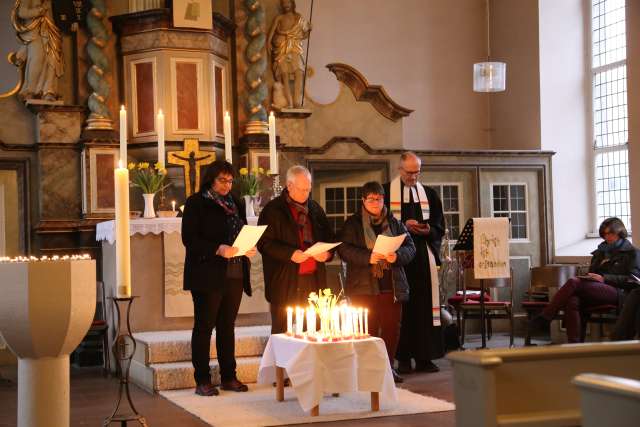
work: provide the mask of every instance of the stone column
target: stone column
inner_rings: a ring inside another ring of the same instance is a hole
[[[629,176],[632,228],[636,236],[640,235],[640,1],[627,1],[626,8],[627,66],[627,80],[628,124]],[[636,246],[640,240],[636,238]]]
[[[248,41],[248,44],[245,51],[245,59],[248,65],[248,68],[245,74],[245,82],[248,88],[245,106],[246,113],[248,120],[245,126],[245,133],[250,134],[263,134],[268,132],[267,115],[263,104],[267,96],[267,86],[264,80],[264,76],[267,66],[267,62],[265,46],[266,39],[265,28],[265,12],[260,0],[244,0],[244,6],[247,10],[248,18],[245,25],[245,35]]]
[[[93,90],[88,99],[88,105],[90,112],[86,127],[87,130],[113,130],[113,123],[111,119],[108,107],[106,103],[110,94],[111,88],[106,77],[110,70],[109,64],[109,60],[103,51],[108,42],[109,36],[107,29],[103,21],[106,16],[106,9],[105,0],[91,0],[91,8],[87,16],[87,25],[90,35],[87,44],[87,52],[92,63],[87,72],[87,81]]]

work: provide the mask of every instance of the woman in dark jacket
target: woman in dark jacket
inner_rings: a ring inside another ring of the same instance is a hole
[[[624,225],[620,219],[613,217],[605,220],[599,227],[599,234],[604,240],[592,254],[589,273],[585,276],[571,278],[561,287],[540,316],[532,319],[532,327],[540,327],[552,320],[560,310],[564,310],[564,320],[569,342],[581,342],[581,312],[583,308],[601,305],[617,305],[622,299],[626,290],[630,289],[632,275],[640,276],[640,251],[631,244],[626,238],[628,234]]]
[[[254,247],[243,256],[234,256],[238,249],[231,246],[241,229],[247,222],[243,204],[231,194],[234,172],[231,164],[224,161],[216,161],[207,167],[199,191],[186,200],[182,222],[182,239],[186,249],[184,268],[184,289],[191,291],[194,308],[194,325],[192,335],[192,362],[195,370],[196,394],[206,396],[218,395],[218,389],[212,384],[209,366],[210,344],[213,328],[216,327],[216,345],[221,377],[221,389],[241,392],[249,389],[236,378],[235,343],[234,328],[243,290],[251,296],[249,258],[257,253]]]
[[[338,248],[339,255],[346,264],[347,268],[345,292],[354,305],[368,308],[370,333],[384,340],[392,367],[398,341],[402,308],[402,303],[409,299],[409,286],[403,267],[411,261],[415,255],[415,246],[404,225],[390,213],[384,203],[384,188],[378,182],[368,182],[363,186],[361,211],[348,218],[341,231],[339,239],[342,243]],[[403,245],[394,253],[382,254],[371,252],[379,234],[390,236],[406,235]],[[401,382],[402,378],[393,370],[395,382]]]

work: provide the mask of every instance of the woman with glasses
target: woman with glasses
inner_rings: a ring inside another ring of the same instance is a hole
[[[530,327],[535,328],[546,327],[560,310],[564,311],[564,323],[567,331],[568,341],[574,343],[581,341],[581,311],[586,308],[604,305],[616,305],[623,299],[626,290],[633,286],[631,282],[632,274],[640,277],[640,251],[627,240],[628,233],[622,221],[618,218],[612,217],[603,221],[599,228],[599,234],[604,240],[592,254],[588,275],[571,278],[560,288],[542,314],[532,319]]]
[[[415,246],[404,225],[391,214],[384,203],[385,190],[379,182],[368,182],[362,188],[362,204],[360,210],[347,219],[341,231],[339,239],[342,243],[338,248],[339,255],[346,264],[347,268],[345,292],[354,305],[369,308],[369,330],[371,334],[384,340],[392,367],[397,347],[402,311],[402,303],[407,301],[409,296],[409,286],[403,267],[411,261],[415,254]],[[382,234],[388,236],[406,235],[404,242],[396,252],[384,254],[373,252],[377,236]],[[402,378],[393,370],[395,382],[402,382]]]
[[[221,377],[221,389],[239,392],[247,391],[248,387],[236,378],[235,343],[234,330],[236,317],[244,290],[247,295],[251,296],[250,274],[250,263],[248,258],[257,254],[254,247],[243,256],[235,256],[238,249],[231,246],[242,228],[247,222],[243,203],[231,194],[234,172],[231,164],[225,161],[215,161],[206,168],[199,191],[188,198],[185,205],[182,222],[182,239],[186,249],[184,268],[184,289],[191,292],[194,308],[194,325],[192,335],[192,362],[195,370],[196,394],[204,396],[218,395],[218,389],[212,384],[209,365],[212,330],[216,327],[216,345]]]

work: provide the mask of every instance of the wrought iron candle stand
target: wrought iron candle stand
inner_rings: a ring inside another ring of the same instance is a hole
[[[129,421],[135,421],[144,427],[148,427],[146,420],[141,414],[139,414],[132,401],[129,389],[129,375],[131,362],[136,350],[136,343],[131,333],[130,318],[130,314],[132,303],[136,296],[132,296],[127,298],[111,298],[114,302],[116,314],[116,329],[117,337],[113,344],[112,351],[117,363],[118,373],[120,379],[119,392],[115,408],[112,414],[104,420],[103,426],[107,426],[113,423],[121,423],[121,426],[125,427]],[[126,304],[126,329],[125,333],[121,333],[121,304]],[[123,394],[126,396],[131,412],[125,413],[119,413],[120,406],[123,398]]]
[[[271,176],[273,180],[272,189],[273,187],[273,196],[274,198],[280,196],[281,192],[282,192],[283,188],[280,183],[280,179],[279,174],[271,174]]]

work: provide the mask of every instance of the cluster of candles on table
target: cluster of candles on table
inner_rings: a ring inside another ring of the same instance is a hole
[[[56,261],[79,260],[90,260],[91,256],[87,254],[83,254],[81,255],[66,255],[62,256],[54,255],[50,257],[45,255],[41,257],[29,256],[6,257],[0,257],[0,262],[5,263],[33,262],[44,261]]]
[[[336,341],[365,338],[369,337],[368,320],[368,309],[361,307],[353,307],[344,302],[332,307],[326,307],[319,311],[312,305],[305,307],[287,307],[287,335],[311,341]],[[319,318],[319,330],[316,322]]]

